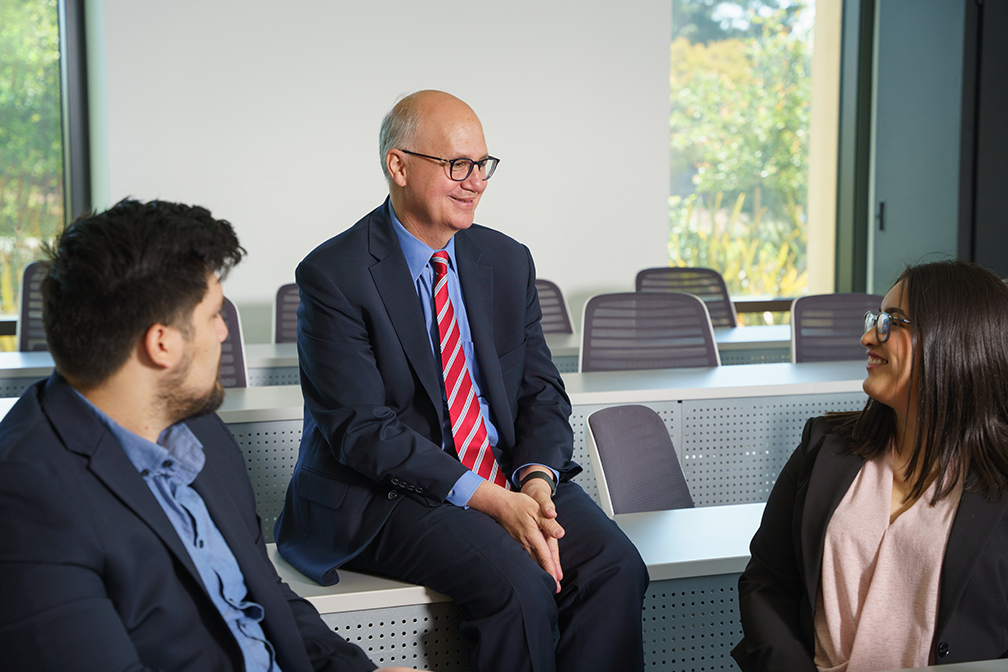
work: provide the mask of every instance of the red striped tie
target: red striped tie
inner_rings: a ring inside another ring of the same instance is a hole
[[[441,350],[442,367],[454,442],[461,463],[469,469],[486,480],[510,489],[509,483],[497,464],[490,446],[484,422],[465,359],[454,310],[449,298],[447,277],[448,255],[443,249],[432,256],[431,261],[434,272],[434,299]]]

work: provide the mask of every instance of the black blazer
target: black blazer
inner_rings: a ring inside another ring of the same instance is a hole
[[[334,569],[360,551],[376,534],[402,496],[411,496],[431,505],[441,504],[466,468],[442,449],[442,373],[432,351],[415,286],[390,220],[387,201],[350,228],[314,249],[296,269],[301,301],[298,313],[298,349],[305,418],[300,454],[276,530],[278,549],[296,568],[324,585],[339,580]],[[570,405],[542,334],[533,262],[527,248],[502,234],[475,224],[455,234],[456,261],[475,350],[493,420],[500,436],[494,454],[504,472],[533,461],[550,466],[567,478],[581,471],[571,459],[573,440],[569,423]]]
[[[761,524],[751,543],[751,560],[739,580],[739,601],[744,638],[731,653],[744,671],[785,671],[814,670],[813,612],[819,587],[826,526],[862,466],[864,460],[850,452],[848,439],[834,432],[825,418],[815,418],[806,423],[801,443],[780,474],[768,500]],[[933,656],[938,664],[1008,657],[1008,504],[1008,497],[991,503],[972,492],[963,493],[950,533],[941,573]]]
[[[115,438],[58,373],[30,387],[0,424],[0,667],[11,670],[107,672],[121,670],[244,670],[239,647],[206,591],[175,529]],[[282,583],[267,556],[254,506],[254,496],[239,448],[219,417],[212,415],[186,422],[205,447],[206,464],[193,484],[235,556],[247,583],[249,598],[265,607],[264,630],[285,672],[372,670],[375,666],[358,650],[327,629],[314,609]]]

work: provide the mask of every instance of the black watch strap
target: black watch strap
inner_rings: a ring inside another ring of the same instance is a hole
[[[538,470],[532,472],[520,480],[519,487],[519,491],[523,488],[525,484],[532,479],[537,478],[547,481],[550,485],[552,497],[556,494],[557,485],[551,473]]]

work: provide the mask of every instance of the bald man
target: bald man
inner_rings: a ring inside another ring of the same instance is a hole
[[[533,260],[526,246],[473,222],[476,208],[500,160],[489,154],[480,121],[468,105],[445,92],[421,91],[401,99],[382,121],[379,152],[390,198],[352,227],[317,247],[299,266],[298,350],[306,412],[300,455],[276,531],[279,549],[294,566],[324,584],[335,583],[340,565],[425,585],[452,597],[464,613],[463,633],[474,642],[473,671],[642,670],[641,607],[648,580],[646,568],[632,543],[570,479],[582,470],[573,460],[569,401],[542,334]]]

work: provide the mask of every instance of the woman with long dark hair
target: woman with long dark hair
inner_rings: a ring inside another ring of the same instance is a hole
[[[1008,434],[1008,287],[992,273],[968,262],[944,261],[908,267],[883,300],[879,313],[868,313],[861,342],[867,349],[866,405],[862,411],[811,419],[806,425],[801,442],[776,481],[751,548],[751,560],[739,581],[739,599],[744,638],[731,653],[744,671],[872,671],[1008,656]]]

